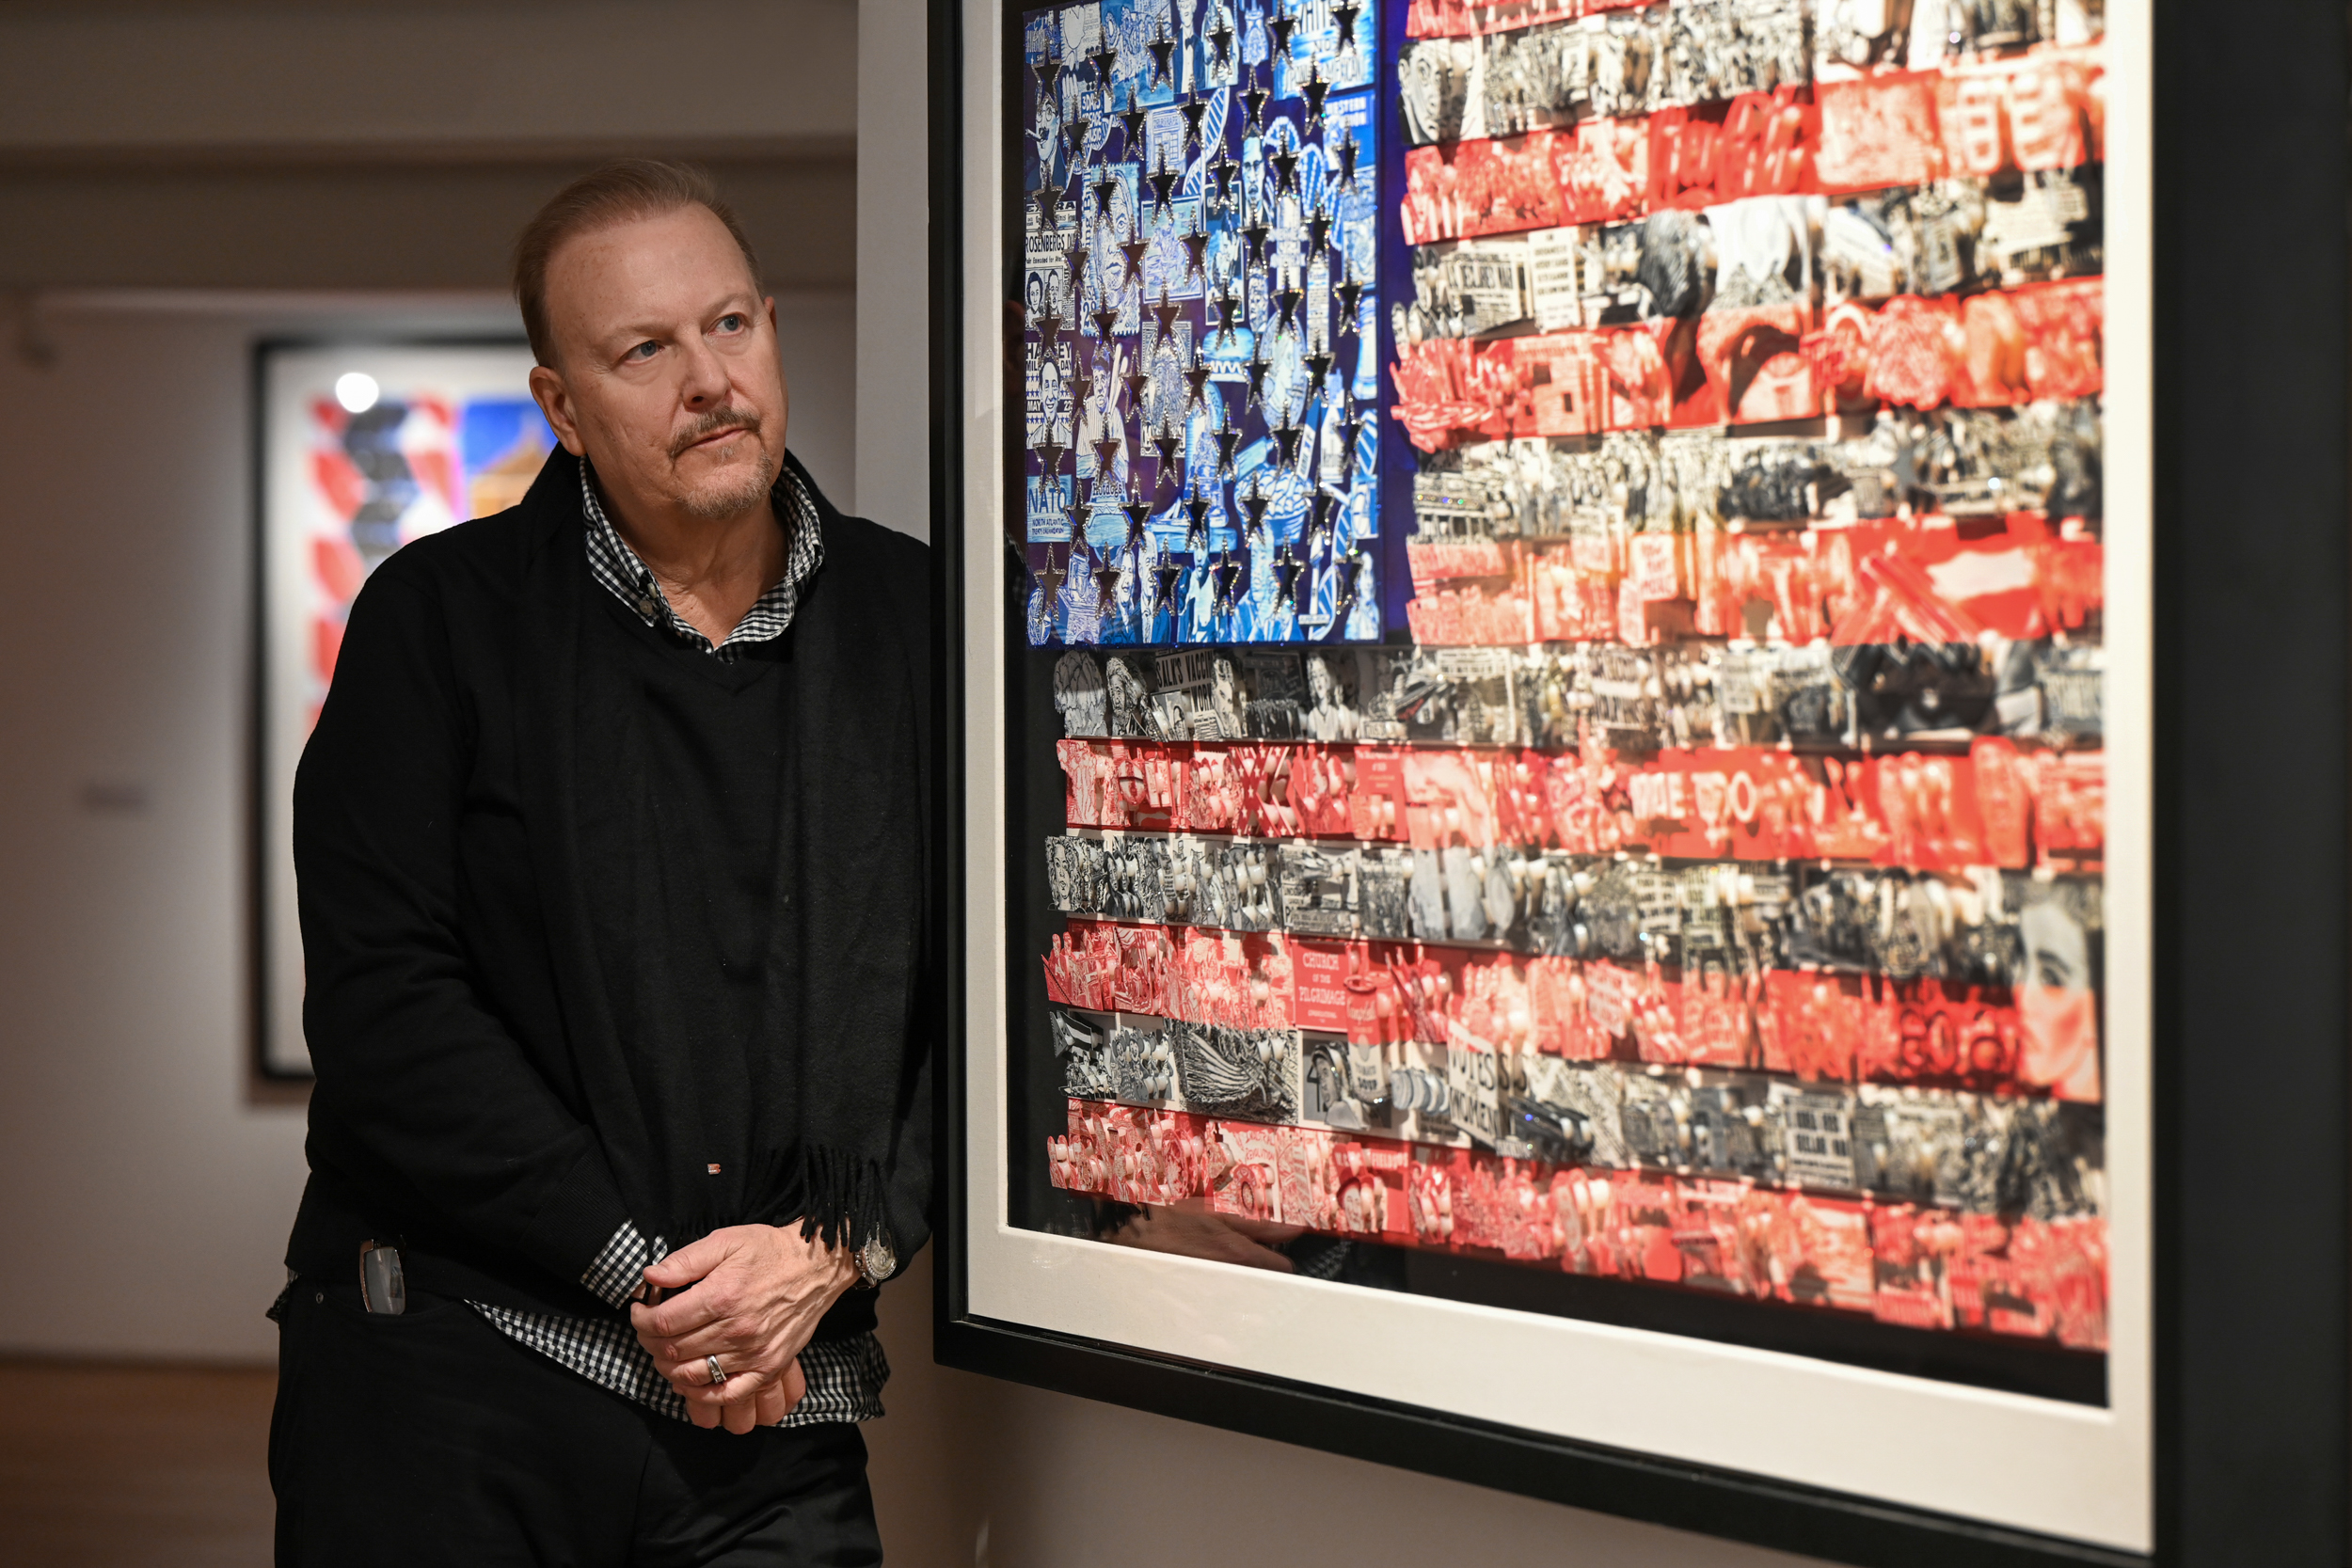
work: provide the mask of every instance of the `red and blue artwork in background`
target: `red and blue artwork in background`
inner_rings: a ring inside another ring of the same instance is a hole
[[[333,674],[350,606],[370,572],[403,545],[465,519],[491,515],[519,501],[554,442],[552,434],[533,401],[518,396],[455,398],[421,389],[395,396],[389,392],[361,412],[349,412],[332,396],[316,397],[310,404],[309,477],[317,506],[310,509],[301,547],[309,560],[309,713],[313,720]]]

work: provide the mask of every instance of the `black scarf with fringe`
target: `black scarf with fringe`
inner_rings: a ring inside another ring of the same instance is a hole
[[[880,1235],[904,1259],[924,1235],[929,1177],[925,1103],[908,1103],[921,1077],[926,841],[927,627],[905,623],[922,586],[888,580],[905,562],[877,545],[874,526],[842,518],[802,474],[824,529],[827,562],[806,585],[791,626],[774,645],[746,657],[771,661],[731,719],[770,734],[721,736],[739,765],[755,751],[772,757],[774,829],[742,847],[765,858],[766,927],[753,939],[756,996],[727,1006],[694,990],[714,971],[706,930],[680,930],[675,914],[727,849],[720,824],[657,821],[666,798],[646,747],[675,742],[676,704],[649,719],[650,683],[692,681],[693,673],[658,668],[664,656],[712,657],[652,645],[664,635],[614,618],[578,543],[538,552],[527,572],[517,630],[531,695],[521,705],[526,790],[554,809],[533,813],[532,851],[572,1051],[592,1118],[632,1219],[673,1248],[730,1224],[799,1222],[828,1243],[856,1245]],[[525,505],[579,508],[577,466],[558,450]],[[736,1037],[688,1037],[700,1027]],[[583,854],[583,802],[593,817]]]

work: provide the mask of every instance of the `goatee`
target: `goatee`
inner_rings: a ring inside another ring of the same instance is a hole
[[[670,452],[673,462],[699,441],[721,430],[735,428],[753,439],[755,458],[747,470],[733,468],[700,486],[676,491],[672,498],[680,510],[694,517],[714,521],[738,515],[757,505],[772,488],[779,466],[756,439],[763,423],[756,412],[723,406],[707,411],[675,439]]]

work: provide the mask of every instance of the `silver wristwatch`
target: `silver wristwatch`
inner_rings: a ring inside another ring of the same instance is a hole
[[[860,1287],[869,1290],[877,1289],[896,1271],[897,1259],[894,1252],[884,1237],[879,1231],[858,1247],[855,1258],[860,1273]]]

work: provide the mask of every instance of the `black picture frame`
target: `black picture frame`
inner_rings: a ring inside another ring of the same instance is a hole
[[[968,38],[957,0],[930,0],[932,516],[942,653],[937,904],[947,1022],[941,1042],[936,1356],[943,1365],[1613,1513],[1853,1564],[2344,1564],[2352,1551],[2352,1003],[2345,962],[2352,939],[2352,485],[2347,485],[2347,15],[2344,7],[2254,0],[2226,9],[2165,0],[2153,4],[2154,701],[2154,1553],[2144,1557],[1848,1494],[1507,1429],[979,1317],[970,1310],[965,1209],[962,690],[964,483],[961,86]]]
[[[253,1084],[277,1094],[302,1093],[315,1081],[315,1073],[279,1065],[271,1050],[271,995],[277,966],[271,926],[273,911],[268,847],[276,820],[268,780],[272,754],[268,734],[270,630],[268,624],[270,550],[266,477],[270,444],[266,408],[267,368],[274,354],[320,344],[320,339],[266,336],[254,341],[248,357],[248,467],[250,495],[248,594],[249,661],[245,761],[247,768],[244,851],[246,994],[248,1069]]]

